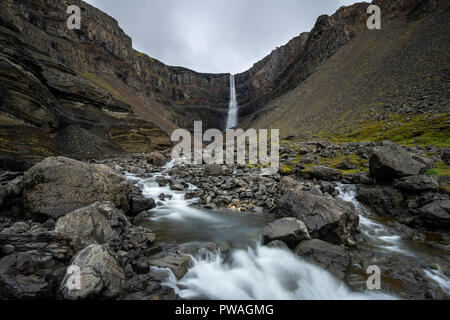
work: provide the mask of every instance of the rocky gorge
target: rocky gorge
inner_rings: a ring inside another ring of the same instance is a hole
[[[365,29],[368,2],[342,7],[333,16],[320,16],[311,32],[303,33],[230,81],[230,74],[209,74],[167,65],[133,49],[132,42],[115,19],[81,0],[70,1],[80,6],[84,18],[81,30],[72,31],[65,28],[67,1],[2,0],[0,10],[0,300],[78,300],[287,299],[450,299],[450,163],[448,105],[448,25],[449,4],[439,0],[374,0],[383,9],[383,30],[370,33]],[[203,129],[225,127],[231,91],[235,91],[234,111],[239,113],[239,128],[281,128],[280,167],[275,175],[261,175],[262,165],[203,164],[193,165],[172,160],[170,135],[177,127],[191,130],[195,120],[203,120]],[[380,270],[381,288],[373,291],[366,284],[373,266]]]
[[[3,299],[37,299],[44,298],[77,299],[103,298],[110,299],[182,299],[183,291],[176,284],[195,270],[200,254],[232,258],[235,251],[245,250],[249,239],[237,234],[220,241],[219,233],[233,234],[210,220],[197,232],[209,235],[211,225],[217,241],[199,236],[170,219],[171,215],[190,210],[182,220],[185,225],[205,214],[201,219],[214,219],[222,216],[237,219],[239,227],[246,225],[246,218],[259,226],[253,229],[254,237],[261,233],[263,243],[271,250],[280,250],[327,271],[355,292],[365,293],[366,267],[376,264],[382,269],[382,292],[396,298],[421,299],[448,299],[449,259],[449,198],[447,181],[425,173],[434,167],[434,161],[447,161],[448,149],[436,150],[435,158],[421,157],[423,150],[409,150],[387,141],[380,144],[334,144],[324,141],[288,142],[282,145],[282,168],[275,176],[261,176],[259,168],[244,166],[201,165],[193,166],[168,162],[168,153],[135,154],[124,157],[82,162],[61,157],[45,159],[23,174],[10,172],[2,175],[1,227],[0,294]],[[346,170],[335,169],[319,161],[336,159],[338,151],[350,160],[337,164]],[[73,266],[77,266],[81,277],[81,289],[72,291]],[[348,167],[359,166],[368,169],[348,172]],[[180,201],[186,201],[185,207],[180,207]],[[354,160],[366,160],[363,165]],[[172,285],[166,283],[172,275]],[[170,229],[179,235],[171,236]]]

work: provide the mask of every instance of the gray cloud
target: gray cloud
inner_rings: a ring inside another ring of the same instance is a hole
[[[246,70],[277,47],[283,45],[295,36],[312,28],[318,16],[322,14],[333,14],[341,5],[348,5],[356,2],[349,0],[200,0],[136,0],[132,1],[108,0],[88,0],[86,1],[117,19],[120,25],[128,35],[132,37],[134,48],[168,64],[187,67],[202,72],[225,72],[238,73]]]

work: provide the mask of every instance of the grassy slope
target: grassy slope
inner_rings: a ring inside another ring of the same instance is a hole
[[[438,146],[449,146],[450,56],[450,21],[448,12],[438,16],[415,21],[396,20],[384,25],[380,31],[366,31],[341,49],[305,81],[293,90],[269,103],[264,109],[259,111],[255,122],[247,125],[257,128],[280,128],[282,136],[293,135],[302,138],[317,136],[334,140],[355,141],[377,141],[388,139],[404,144],[432,144]]]

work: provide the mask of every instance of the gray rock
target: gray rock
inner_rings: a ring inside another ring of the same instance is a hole
[[[170,189],[174,191],[182,191],[186,188],[181,184],[170,184]]]
[[[152,209],[156,207],[156,203],[154,199],[152,198],[145,198],[144,196],[140,195],[134,195],[131,197],[130,204],[130,209],[128,213],[126,214],[129,216],[135,216],[143,211],[147,211]]]
[[[150,163],[156,166],[163,166],[166,164],[167,160],[165,156],[159,152],[153,152],[148,156],[147,161]]]
[[[418,175],[423,173],[426,171],[427,165],[415,159],[403,148],[390,142],[384,142],[383,146],[375,148],[369,162],[371,174],[381,181],[390,181],[407,176]]]
[[[171,180],[169,178],[163,177],[158,177],[157,176],[156,181],[160,187],[164,187],[171,183]]]
[[[79,209],[60,218],[56,222],[55,230],[73,240],[74,248],[78,251],[92,244],[104,244],[113,240],[119,240],[123,234],[130,225],[125,215],[110,202],[97,202],[90,206]]]
[[[309,262],[317,265],[329,271],[339,278],[343,279],[350,263],[350,258],[349,256],[342,247],[335,245],[317,239],[301,242],[295,249],[296,254]]]
[[[282,241],[288,245],[288,247],[293,248],[302,241],[311,239],[309,234],[307,228],[303,222],[294,218],[282,218],[271,223],[264,228],[262,232],[263,240],[265,244],[273,241],[278,240]]]
[[[171,269],[175,276],[179,279],[183,278],[186,274],[191,266],[192,262],[190,257],[186,255],[169,255],[164,257],[156,259],[150,260],[149,263],[152,266],[162,268],[167,268]]]
[[[335,186],[330,182],[323,181],[319,181],[319,185],[323,193],[333,194],[335,190]]]
[[[16,299],[20,300],[33,299],[54,299],[58,285],[64,275],[64,270],[74,253],[70,240],[55,232],[44,232],[36,234],[9,232],[11,233],[0,233],[0,247],[3,251],[1,256],[5,255],[0,261],[0,296],[4,299]]]
[[[301,185],[290,178],[283,178],[280,184],[282,195],[278,202],[278,207],[275,215],[280,218],[285,217],[294,217],[304,222],[308,229],[310,235],[314,238],[318,238],[336,244],[346,243],[349,236],[355,232],[359,222],[359,218],[354,207],[351,203],[329,197],[317,196],[301,190]]]
[[[26,210],[30,213],[33,218],[57,218],[78,209],[99,201],[110,201],[118,208],[125,212],[128,212],[131,189],[131,184],[122,176],[117,174],[109,167],[102,165],[91,165],[78,161],[62,157],[55,158],[51,157],[44,160],[30,169],[25,175],[23,179],[24,189],[24,205]]]
[[[319,180],[328,181],[338,181],[342,178],[342,174],[339,170],[327,167],[321,166],[315,166],[317,167],[312,167],[310,172],[308,173],[311,175],[315,178]]]
[[[122,288],[122,284],[125,278],[124,272],[118,263],[112,252],[106,246],[92,245],[81,251],[74,257],[60,286],[60,292],[63,298],[69,300],[78,300],[96,297],[114,298],[119,294]],[[77,287],[72,284],[77,284],[77,279],[78,275],[80,287]]]
[[[278,240],[274,240],[276,241],[272,241],[265,245],[270,248],[285,249],[289,249],[289,248],[285,242]]]
[[[323,195],[322,191],[318,188],[320,187],[314,186],[312,186],[309,191],[310,194],[321,196]]]
[[[362,185],[358,187],[356,196],[357,200],[367,205],[377,214],[382,215],[398,216],[402,209],[402,203],[404,199],[403,195],[397,190],[391,187],[385,186],[366,186]]]
[[[419,209],[420,215],[420,222],[424,225],[435,229],[448,230],[450,226],[450,200],[438,200],[431,203]]]
[[[204,175],[207,176],[218,176],[222,174],[222,166],[217,164],[210,164],[212,165],[207,165],[204,170]]]
[[[443,148],[441,152],[441,156],[442,162],[443,160],[446,164],[450,164],[450,148]]]
[[[419,175],[417,176],[412,176],[399,179],[395,180],[393,184],[395,188],[411,192],[420,192],[431,191],[435,192],[439,191],[439,183],[437,179],[431,176],[425,175]]]

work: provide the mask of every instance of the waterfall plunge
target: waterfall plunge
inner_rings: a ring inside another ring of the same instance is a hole
[[[234,75],[230,75],[230,98],[229,107],[228,118],[226,128],[227,130],[236,127],[238,124],[238,106],[236,94],[235,81]]]

